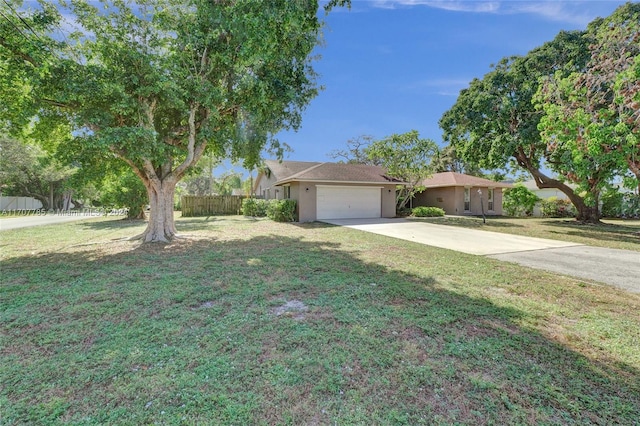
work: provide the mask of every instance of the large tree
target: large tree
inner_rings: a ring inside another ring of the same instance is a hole
[[[444,131],[444,139],[455,147],[457,154],[467,161],[489,169],[500,168],[512,163],[531,174],[539,188],[557,188],[567,195],[578,211],[578,219],[584,221],[598,221],[597,205],[589,204],[590,198],[584,198],[564,182],[573,176],[571,171],[565,171],[573,163],[569,152],[552,151],[540,134],[538,127],[543,112],[535,108],[533,101],[541,78],[556,75],[565,76],[584,68],[589,58],[588,40],[583,32],[561,32],[555,39],[521,57],[504,58],[482,79],[474,79],[468,88],[462,91],[453,107],[443,115],[440,124]],[[545,165],[562,174],[562,180],[551,177],[545,171]]]
[[[314,73],[310,64],[310,55],[318,40],[321,28],[317,1],[261,0],[142,0],[134,2],[101,0],[100,5],[86,0],[75,0],[69,3],[42,1],[40,10],[21,12],[19,0],[8,0],[4,22],[10,36],[0,36],[0,67],[8,73],[0,85],[3,97],[10,96],[21,114],[2,114],[3,126],[15,127],[35,120],[36,126],[49,128],[63,122],[72,123],[73,141],[60,147],[71,151],[88,164],[98,158],[107,162],[112,156],[125,162],[142,181],[148,193],[151,209],[148,227],[141,236],[144,241],[168,241],[176,235],[173,214],[173,199],[176,184],[207,150],[216,156],[243,160],[248,170],[259,162],[260,153],[267,146],[278,152],[280,144],[271,136],[282,129],[298,128],[302,110],[317,93]],[[59,35],[63,16],[72,16],[67,25],[75,28],[74,32],[63,37]],[[10,82],[25,81],[17,94]],[[333,0],[328,7],[349,2]]]
[[[589,47],[591,58],[584,69],[567,76],[554,76],[546,80],[539,90],[538,103],[545,113],[539,127],[544,138],[555,146],[569,145],[574,153],[574,161],[579,166],[575,172],[579,173],[586,168],[600,168],[605,165],[623,175],[626,168],[631,172],[633,185],[640,189],[640,3],[629,3],[620,7],[610,17],[596,20],[588,26],[587,34],[593,41]],[[584,158],[597,165],[581,163]],[[589,185],[595,185],[597,180],[593,179]]]

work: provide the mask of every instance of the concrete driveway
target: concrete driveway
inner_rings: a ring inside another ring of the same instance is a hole
[[[437,247],[478,255],[483,255],[497,259],[516,263],[533,268],[545,270],[616,286],[632,292],[640,292],[640,253],[632,251],[600,248],[567,242],[470,229],[422,222],[404,219],[341,219],[324,221],[334,225],[342,226]]]

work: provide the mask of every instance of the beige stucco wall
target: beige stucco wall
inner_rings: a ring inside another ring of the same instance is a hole
[[[480,197],[478,193],[478,189],[482,189],[482,200],[486,215],[502,215],[502,188],[494,188],[494,210],[489,211],[487,199],[488,187],[470,187],[470,211],[464,211],[464,187],[448,187],[444,188],[430,188],[417,195],[413,201],[413,206],[430,206],[443,208],[446,214],[453,215],[478,215],[482,214],[482,209]]]
[[[290,182],[290,198],[297,201],[297,220],[300,222],[311,222],[316,220],[316,206],[317,188],[315,182]],[[395,206],[395,194],[396,192],[394,184],[384,184],[374,185],[337,183],[336,186],[381,186],[381,213],[382,217],[395,217],[396,213]],[[275,186],[276,180],[273,176],[268,177],[264,174],[260,174],[254,187],[255,195],[267,199],[280,199],[284,198],[284,188],[280,186]],[[331,185],[331,183],[322,182],[317,184],[326,185]]]
[[[295,184],[297,188],[296,192],[297,196],[296,201],[297,199],[298,219],[299,222],[311,222],[316,220],[316,186],[313,184],[302,182],[297,182],[291,185]],[[292,191],[292,198],[294,198],[294,191]]]
[[[298,222],[311,222],[316,220],[316,212],[317,208],[316,204],[317,190],[316,183],[312,182],[298,182],[292,183],[291,198],[296,199],[298,206]],[[350,184],[347,186],[382,186],[381,191],[381,213],[382,217],[395,217],[396,213],[395,208],[395,185],[364,185]],[[325,185],[332,185],[329,183],[324,182],[318,184]],[[344,182],[343,184],[336,184],[336,186],[345,186]],[[294,190],[294,184],[297,188]]]
[[[276,188],[274,187],[276,180],[274,176],[267,177],[265,173],[260,173],[254,186],[255,196],[260,197],[267,199],[275,199],[277,194],[278,194],[282,195],[280,190],[278,193],[274,192]]]
[[[396,185],[392,184],[390,185],[383,185],[382,191],[381,204],[382,202],[381,211],[381,216],[385,218],[392,218],[396,216]]]
[[[440,207],[448,214],[456,214],[457,205],[456,204],[455,187],[450,187],[448,188],[436,188],[428,189],[417,195],[414,199],[412,204],[414,207],[421,206]]]
[[[495,188],[494,191],[494,214],[497,215],[502,215],[503,213],[503,189],[501,188]]]

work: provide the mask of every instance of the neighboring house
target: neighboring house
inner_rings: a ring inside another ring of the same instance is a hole
[[[507,183],[497,182],[482,178],[453,172],[435,173],[431,178],[426,179],[419,184],[427,188],[413,199],[412,206],[432,206],[442,208],[448,215],[481,215],[483,208],[486,215],[502,215],[502,190],[514,186]]]
[[[546,199],[551,197],[555,197],[558,199],[569,200],[565,193],[555,188],[547,188],[541,189],[537,187],[535,180],[532,179],[522,182],[522,185],[537,195],[541,199]],[[574,190],[576,186],[572,184],[566,184]]]
[[[396,186],[403,183],[387,176],[383,167],[357,164],[348,164],[321,162],[278,161],[268,160],[265,164],[265,168],[257,177],[254,186],[254,195],[269,199],[293,199],[297,201],[297,214],[299,222],[306,222],[327,219],[396,217]]]
[[[569,200],[566,194],[558,189],[554,188],[545,188],[541,189],[537,187],[535,180],[531,179],[523,182],[521,184],[538,196],[541,200],[545,200],[552,197],[563,200]],[[537,217],[543,217],[541,203],[537,202],[534,207],[532,214],[532,216]],[[577,185],[570,183],[566,183],[570,188],[575,189]]]

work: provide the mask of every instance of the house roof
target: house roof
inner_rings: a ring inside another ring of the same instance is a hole
[[[318,162],[289,161],[288,161],[266,160],[265,162],[266,168],[270,171],[271,175],[275,177],[276,181],[278,181],[294,175],[300,172],[322,163]]]
[[[264,162],[268,168],[276,179],[276,185],[280,185],[295,181],[313,181],[339,183],[369,183],[386,184],[390,183],[403,184],[400,180],[392,178],[386,175],[386,171],[383,167],[377,166],[358,164],[331,163],[284,161],[280,162],[272,160],[268,160]]]
[[[459,173],[453,172],[441,172],[433,175],[429,178],[422,181],[421,184],[427,188],[434,188],[458,186],[461,187],[477,187],[500,188],[510,188],[514,185],[508,183],[492,181],[491,180]]]

